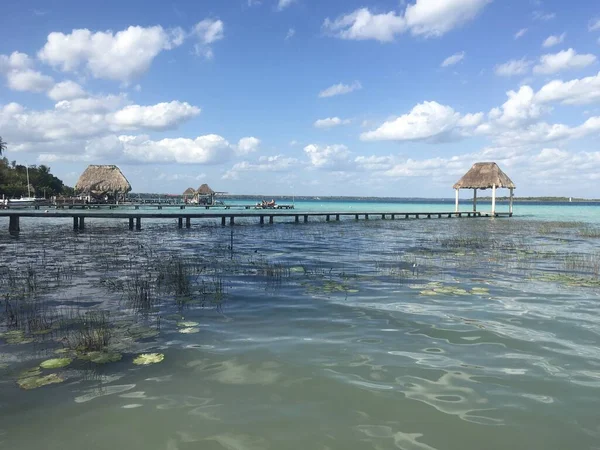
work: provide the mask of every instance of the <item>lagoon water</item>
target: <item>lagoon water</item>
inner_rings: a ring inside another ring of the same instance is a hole
[[[174,220],[145,221],[141,232],[129,232],[123,220],[88,219],[84,233],[73,234],[68,219],[21,219],[22,234],[9,237],[7,219],[0,219],[0,293],[3,297],[1,332],[23,330],[21,342],[11,343],[0,337],[0,447],[10,449],[225,449],[230,450],[305,449],[600,449],[600,207],[592,204],[516,204],[513,219],[350,220],[257,226],[256,220],[241,221],[234,227],[221,227],[217,221],[194,222],[190,230],[177,230]],[[69,344],[70,332],[57,317],[85,317],[86,311],[106,311],[110,316],[111,350],[122,355],[119,361],[101,365],[86,360]],[[452,211],[453,202],[366,203],[296,202],[296,210],[374,211]],[[48,333],[32,333],[31,323],[7,328],[6,295],[37,306],[54,319]],[[73,361],[64,368],[41,370],[43,376],[55,373],[63,382],[29,390],[19,389],[22,372],[56,356],[57,349]],[[183,267],[189,291],[183,296],[159,287],[172,267]],[[164,353],[163,362],[142,366],[132,362],[141,353]],[[141,282],[149,282],[146,302],[135,301]]]

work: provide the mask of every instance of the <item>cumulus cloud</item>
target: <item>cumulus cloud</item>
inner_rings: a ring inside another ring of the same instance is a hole
[[[350,119],[341,119],[338,117],[332,117],[330,118],[320,119],[314,122],[314,127],[324,129],[332,128],[337,126],[344,125],[351,123]]]
[[[46,44],[38,53],[39,59],[65,72],[74,72],[83,67],[94,77],[127,82],[139,77],[148,70],[153,60],[161,51],[171,49],[182,44],[185,35],[181,29],[166,30],[159,26],[146,27],[136,26],[131,26],[126,29],[115,33],[108,31],[93,32],[87,29],[74,29],[71,33],[53,32],[48,35]]]
[[[226,172],[222,177],[224,179],[238,179],[241,172],[285,172],[293,168],[297,168],[301,163],[296,158],[283,156],[285,155],[268,156],[261,156],[255,164],[248,161],[244,161],[234,164],[232,168]]]
[[[534,20],[541,21],[548,21],[553,19],[556,17],[556,13],[549,13],[541,11],[534,11],[532,15]]]
[[[552,35],[545,39],[542,45],[546,48],[552,47],[559,44],[563,42],[566,36],[566,33],[563,33],[559,35]]]
[[[600,72],[593,76],[568,81],[554,80],[546,84],[537,92],[536,97],[537,101],[544,103],[556,102],[571,105],[580,105],[600,102]]]
[[[195,46],[195,53],[199,56],[203,56],[208,59],[212,59],[214,55],[211,45],[216,42],[224,38],[224,24],[221,20],[205,19],[196,24],[193,30],[193,34],[197,37],[198,41]]]
[[[57,101],[66,100],[70,100],[87,96],[84,90],[78,83],[68,80],[55,84],[48,92],[48,96],[53,100]]]
[[[359,81],[355,81],[351,84],[345,84],[341,83],[331,86],[324,90],[319,93],[319,98],[324,98],[347,94],[353,92],[353,91],[362,89],[362,85]]]
[[[588,29],[590,32],[593,31],[600,30],[600,18],[596,18],[589,22]]]
[[[454,65],[458,63],[463,60],[465,56],[465,52],[463,51],[454,54],[448,57],[442,62],[441,67],[446,67]]]
[[[153,130],[163,130],[173,128],[195,116],[200,114],[200,108],[191,105],[186,102],[173,101],[168,103],[164,102],[150,106],[130,105],[116,112],[109,117],[109,121],[120,129],[123,130],[148,129]]]
[[[410,30],[411,34],[427,37],[439,37],[475,18],[491,0],[447,0],[443,2],[435,0],[418,0],[413,4],[409,4],[403,13],[392,11],[385,13],[373,13],[369,8],[361,8],[332,20],[328,18],[323,22],[323,30],[341,39],[358,40],[376,40],[382,42],[392,42],[396,36]]]
[[[278,0],[277,8],[280,12],[281,11],[293,4],[296,0]]]
[[[259,147],[261,142],[258,138],[254,137],[246,137],[241,139],[240,139],[236,148],[236,153],[239,155],[246,155],[257,151]]]
[[[596,62],[596,56],[591,54],[577,54],[577,52],[571,48],[567,50],[561,51],[555,54],[550,54],[542,55],[540,59],[540,63],[533,68],[533,72],[540,74],[550,74],[565,70],[578,69],[584,68]]]
[[[53,78],[33,69],[34,64],[27,54],[18,52],[13,52],[10,56],[0,55],[0,72],[6,76],[8,87],[13,90],[19,91],[36,92],[36,93],[43,92],[51,88],[54,83]]]
[[[320,146],[315,144],[311,144],[304,147],[304,152],[308,157],[312,167],[322,169],[338,169],[347,165],[348,159],[350,153],[348,149],[345,145],[338,144],[325,146]]]
[[[296,34],[296,30],[293,28],[289,28],[285,38],[286,41],[290,39]]]
[[[522,75],[528,72],[533,62],[523,58],[519,60],[511,60],[505,63],[496,66],[495,71],[496,75],[503,76],[507,76]]]

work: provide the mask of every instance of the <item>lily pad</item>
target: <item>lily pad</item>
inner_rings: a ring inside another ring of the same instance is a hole
[[[421,292],[420,290],[420,295],[433,296],[438,295],[438,292],[437,292],[433,290],[422,290]]]
[[[146,365],[158,363],[162,362],[164,359],[164,354],[156,353],[149,353],[147,354],[141,354],[134,359],[133,363],[137,365]]]
[[[489,294],[489,288],[475,287],[470,291],[474,294],[479,295],[484,295]]]
[[[177,325],[179,327],[187,328],[191,327],[195,327],[199,325],[199,323],[198,322],[190,321],[180,321],[182,322],[178,322]]]
[[[184,328],[179,329],[179,333],[186,334],[192,334],[197,333],[201,330],[199,328],[195,327],[188,327]]]
[[[8,331],[0,334],[0,337],[4,338],[8,344],[25,344],[33,342],[33,338],[26,338],[23,331],[19,330],[14,330],[12,331]]]
[[[17,382],[20,387],[25,390],[29,390],[34,389],[51,384],[61,383],[65,380],[56,374],[50,374],[45,376],[35,376],[23,378],[20,378]]]
[[[54,358],[42,362],[39,366],[45,369],[52,369],[65,367],[69,365],[72,361],[72,359],[68,358]]]
[[[41,375],[41,371],[39,367],[35,367],[23,371],[19,374],[19,378],[23,378],[34,377]]]
[[[122,359],[122,354],[117,352],[95,351],[91,351],[78,355],[79,359],[90,361],[97,364],[105,364],[118,361]]]

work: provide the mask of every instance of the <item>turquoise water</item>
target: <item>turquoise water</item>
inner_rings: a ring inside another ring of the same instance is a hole
[[[6,218],[0,219],[0,281],[2,332],[11,331],[20,339],[0,338],[0,444],[10,449],[408,449],[598,449],[600,440],[598,409],[600,381],[600,215],[597,205],[516,205],[513,219],[359,220],[257,226],[255,218],[228,228],[208,219],[178,231],[171,219],[145,221],[142,232],[129,232],[122,220],[90,219],[84,233],[72,233],[68,219],[21,218],[22,234],[10,237]],[[75,319],[94,310],[109,313],[111,336],[108,348],[122,359],[103,365],[86,360],[70,343],[80,324]],[[439,211],[453,210],[453,204],[296,202],[296,210]],[[44,377],[52,374],[62,382],[30,390],[18,388],[24,372],[57,355],[73,360],[64,368],[39,370]],[[164,361],[143,367],[132,363],[140,353],[163,353]],[[7,294],[13,311],[25,304],[28,312],[17,325],[6,307]],[[167,281],[173,269],[185,292],[177,293]],[[146,302],[139,299],[140,288],[147,288]]]

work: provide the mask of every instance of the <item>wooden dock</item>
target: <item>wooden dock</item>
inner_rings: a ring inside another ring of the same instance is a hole
[[[282,219],[293,219],[292,223],[309,222],[309,218],[323,218],[327,221],[339,221],[343,218],[356,220],[363,219],[368,220],[374,218],[394,220],[422,219],[502,217],[512,217],[512,213],[460,212],[383,212],[318,211],[295,212],[260,209],[253,212],[233,212],[229,211],[200,213],[180,212],[167,212],[163,213],[151,212],[144,212],[137,210],[108,212],[85,210],[86,211],[60,210],[45,211],[30,209],[21,209],[17,210],[0,210],[0,217],[9,217],[9,232],[17,234],[20,230],[20,217],[42,220],[50,218],[72,218],[74,231],[84,230],[86,219],[126,219],[130,230],[141,230],[142,219],[177,219],[178,228],[190,228],[192,219],[220,219],[222,226],[235,224],[235,220],[239,218],[256,218],[260,225],[264,225],[266,221],[271,224]]]

